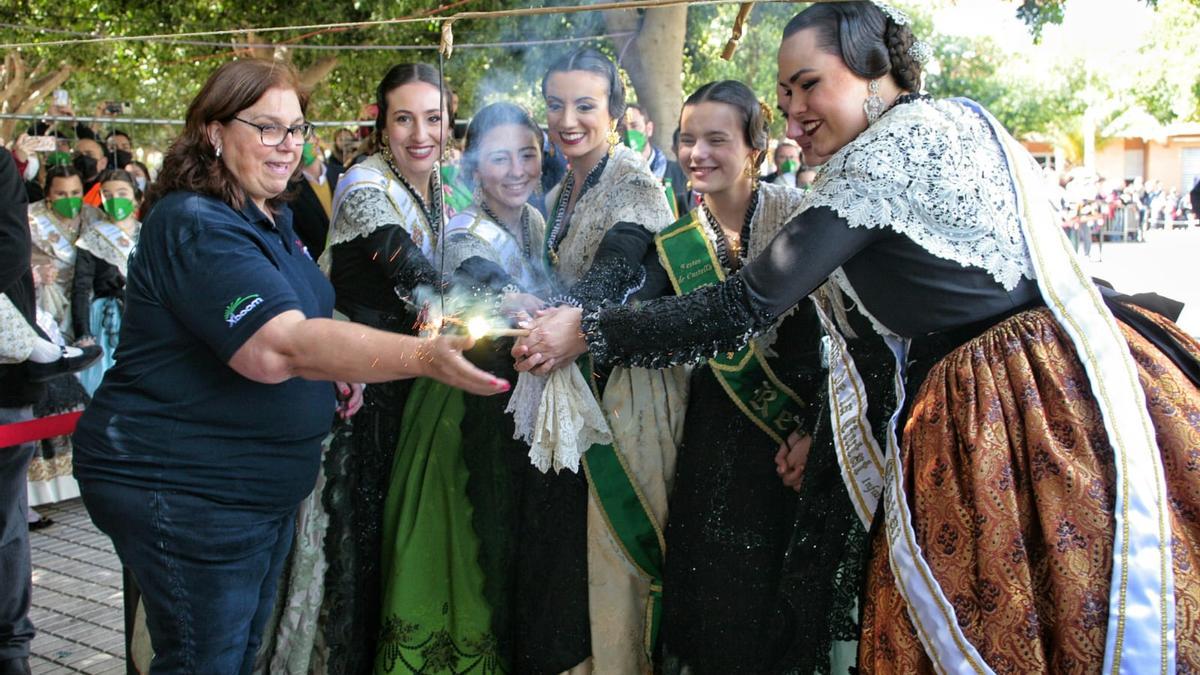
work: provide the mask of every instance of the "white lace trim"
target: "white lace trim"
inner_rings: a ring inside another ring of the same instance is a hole
[[[130,236],[113,223],[105,221],[85,224],[75,246],[91,253],[117,268],[123,277],[128,276],[127,272],[128,260],[136,243],[136,234]]]
[[[830,207],[852,227],[890,228],[908,237],[935,256],[986,270],[1007,290],[1013,290],[1022,277],[1035,279],[1028,248],[1020,228],[1015,195],[1001,150],[983,119],[959,101],[919,101],[897,106],[831,157],[804,200],[805,207]]]
[[[590,267],[596,251],[605,234],[618,222],[629,222],[641,225],[651,232],[656,233],[669,226],[674,220],[662,187],[650,172],[641,157],[622,145],[616,147],[596,184],[579,199],[572,212],[566,233],[558,248],[558,262],[554,270],[564,285],[569,286],[578,281]],[[547,194],[547,204],[554,204],[561,189],[561,184]]]
[[[521,373],[505,411],[513,414],[515,428],[514,439],[522,440],[530,447],[529,456],[532,464],[544,473],[552,469],[557,473],[565,468],[577,474],[583,453],[594,444],[608,444],[612,442],[612,434],[603,412],[577,366],[571,366],[553,371],[548,377]]]
[[[393,180],[391,170],[377,154],[356,165],[340,178],[333,199],[333,213],[325,251],[317,263],[328,273],[332,259],[331,249],[336,245],[370,235],[381,226],[395,223],[404,228],[417,247],[421,249],[427,259],[432,259],[436,237],[422,210],[398,181]]]

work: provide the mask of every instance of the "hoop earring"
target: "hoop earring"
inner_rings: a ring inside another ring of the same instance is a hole
[[[883,101],[879,94],[879,80],[875,79],[870,81],[868,85],[868,97],[864,100],[863,108],[869,125],[874,124],[881,116],[885,110],[885,106]]]
[[[609,145],[608,154],[611,158],[615,152],[615,148],[620,142],[620,138],[617,129],[617,121],[613,119],[611,127],[607,135],[607,141]]]

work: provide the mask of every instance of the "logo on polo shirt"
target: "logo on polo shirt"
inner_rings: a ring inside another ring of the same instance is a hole
[[[224,313],[224,319],[230,327],[235,325],[250,312],[263,302],[263,298],[258,294],[252,294],[247,296],[237,298],[226,307]]]

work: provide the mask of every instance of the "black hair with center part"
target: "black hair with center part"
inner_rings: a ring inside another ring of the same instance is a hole
[[[533,135],[535,147],[541,152],[542,132],[533,119],[531,114],[521,106],[507,102],[497,102],[486,106],[476,113],[466,130],[466,140],[461,163],[461,177],[470,187],[474,187],[474,174],[478,167],[482,142],[489,132],[501,126],[510,125],[524,127]]]
[[[607,107],[610,117],[615,120],[620,120],[624,115],[626,107],[625,90],[615,64],[601,52],[592,47],[581,47],[560,58],[550,66],[543,78],[541,86],[543,97],[546,97],[546,84],[553,73],[579,71],[592,72],[605,78],[608,83]]]
[[[375,129],[380,147],[385,141],[388,112],[387,94],[403,85],[419,82],[428,84],[441,91],[443,113],[449,116],[452,106],[453,92],[443,81],[437,69],[427,63],[397,64],[389,69],[377,87],[376,96],[377,115],[375,121]],[[452,133],[453,119],[445,120]]]
[[[63,178],[78,177],[82,185],[83,179],[83,175],[72,165],[56,164],[47,168],[44,178],[44,192],[48,196],[55,179]]]
[[[756,152],[755,165],[762,165],[769,143],[769,128],[763,106],[749,87],[741,82],[733,80],[724,80],[705,84],[690,95],[684,102],[684,107],[696,105],[707,102],[721,103],[730,106],[738,112],[742,123],[743,138],[749,147]]]
[[[921,90],[922,65],[908,53],[915,40],[909,26],[898,24],[887,16],[872,2],[856,1],[852,2],[826,2],[813,4],[790,20],[783,32],[784,41],[804,29],[815,29],[818,49],[839,57],[853,73],[861,77],[872,80],[882,77],[890,72],[900,88],[915,93]]]

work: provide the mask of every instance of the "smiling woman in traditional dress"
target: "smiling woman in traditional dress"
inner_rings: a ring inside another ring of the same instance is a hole
[[[328,248],[321,258],[336,291],[337,309],[352,320],[397,333],[415,334],[418,320],[414,292],[419,286],[440,287],[440,276],[432,260],[442,228],[442,195],[437,168],[451,130],[447,110],[452,93],[443,87],[437,70],[426,64],[398,64],[387,71],[377,88],[375,131],[377,152],[352,167],[341,178],[334,195]],[[405,405],[412,381],[398,381],[370,387],[364,393],[364,407],[348,434],[335,437],[326,458],[323,502],[329,518],[325,555],[329,565],[324,592],[325,638],[332,673],[364,674],[371,671],[379,628],[381,588],[381,541],[383,510]]]
[[[521,526],[523,542],[517,562],[516,668],[533,672],[558,672],[582,666],[591,655],[599,672],[639,672],[647,664],[643,628],[650,594],[651,580],[636,568],[612,534],[588,483],[608,494],[617,492],[643,505],[637,516],[638,530],[661,558],[661,524],[666,512],[666,478],[672,473],[687,378],[682,371],[652,372],[623,370],[598,374],[591,392],[583,377],[578,380],[581,396],[604,402],[615,444],[576,446],[553,459],[537,456],[522,478]],[[615,128],[625,109],[624,89],[614,63],[593,48],[579,48],[553,63],[542,80],[549,137],[570,163],[566,176],[546,195],[550,211],[543,253],[560,292],[586,306],[624,302],[643,282],[641,258],[654,234],[671,223],[671,209],[660,186],[639,155],[620,143]],[[593,460],[605,462],[603,477],[591,470]],[[618,446],[623,447],[626,472],[614,468],[622,466]]]
[[[1200,345],[1166,318],[1099,291],[1084,274],[1060,233],[1036,163],[978,103],[920,97],[920,49],[902,13],[865,2],[815,4],[789,22],[779,52],[779,105],[788,114],[788,134],[810,155],[829,157],[797,217],[788,221],[764,252],[727,280],[686,295],[590,312],[566,308],[543,316],[535,353],[520,368],[589,351],[601,362],[633,364],[689,362],[741,347],[830,276],[859,304],[896,354],[898,409],[890,422],[886,468],[872,476],[864,462],[846,479],[868,519],[882,499],[865,590],[859,664],[861,672],[1184,672],[1200,668],[1200,525],[1192,515],[1200,506],[1200,473],[1192,466],[1200,408]]]
[[[421,379],[415,383],[406,408],[384,516],[382,629],[375,668],[376,673],[511,672],[513,643],[513,561],[522,537],[515,510],[522,494],[516,479],[528,465],[528,447],[514,438],[513,419],[504,412],[509,396],[483,398],[469,395],[435,381]],[[496,103],[479,110],[468,127],[461,172],[476,189],[471,205],[449,221],[441,242],[447,267],[456,281],[455,298],[471,297],[462,318],[504,327],[499,305],[505,293],[544,295],[546,279],[542,264],[543,219],[527,202],[541,179],[541,132],[527,111],[508,103]],[[485,338],[467,356],[493,373],[512,372],[511,340]]]

